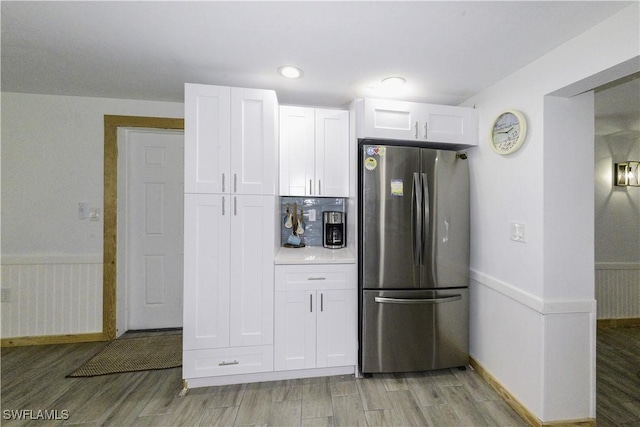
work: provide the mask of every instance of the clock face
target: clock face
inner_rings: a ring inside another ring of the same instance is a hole
[[[490,136],[492,149],[500,154],[507,154],[515,151],[520,147],[524,140],[526,135],[526,122],[523,115],[516,111],[506,111],[498,116],[493,125]]]

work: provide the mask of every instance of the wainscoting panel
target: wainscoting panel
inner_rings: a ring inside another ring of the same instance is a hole
[[[546,301],[537,296],[526,293],[513,285],[471,268],[470,278],[470,356],[497,380],[520,403],[516,405],[523,408],[543,425],[593,425],[595,414],[595,300],[560,300]],[[581,421],[577,423],[569,420],[586,420],[586,424]]]
[[[595,297],[597,301],[597,319],[640,318],[640,263],[596,263],[595,278]]]
[[[1,315],[1,330],[3,338],[92,333],[102,332],[102,263],[91,257],[48,257],[14,257],[10,260],[3,259],[1,275],[2,300]]]

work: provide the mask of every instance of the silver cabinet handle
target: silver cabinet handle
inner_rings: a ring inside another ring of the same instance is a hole
[[[237,197],[234,197],[234,216],[237,216]]]
[[[234,173],[234,192],[237,193],[237,175],[238,174]]]
[[[221,366],[236,365],[240,363],[236,360],[234,360],[230,362],[222,361],[223,362],[219,363],[219,366]]]
[[[322,195],[321,186],[321,180],[318,180],[318,195]]]
[[[415,124],[415,139],[418,139],[419,138],[418,131],[418,121],[416,121]]]
[[[225,175],[226,174],[222,173],[222,191],[224,194],[225,190]]]
[[[225,216],[225,197],[222,197],[222,216]]]
[[[321,293],[321,304],[320,309],[321,307],[321,313],[323,310],[323,293]]]
[[[309,183],[310,183],[309,188],[309,195],[312,195],[313,194],[312,185],[312,180],[310,180]]]
[[[453,296],[438,298],[417,299],[409,298],[397,298],[379,297],[375,297],[374,299],[376,303],[406,304],[435,304],[451,302],[458,301],[462,299],[462,295],[458,294]]]
[[[312,300],[313,296],[314,295],[310,294],[310,312],[313,312],[313,304]]]
[[[427,123],[425,120],[424,129],[424,138],[426,141],[427,137]]]
[[[310,281],[326,280],[326,277],[318,276],[320,277],[308,277],[307,280]]]

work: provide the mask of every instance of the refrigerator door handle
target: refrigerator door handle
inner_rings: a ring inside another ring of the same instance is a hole
[[[374,299],[376,303],[406,304],[437,304],[458,301],[462,299],[462,295],[459,294],[451,296],[439,298],[416,299],[410,298],[399,298],[379,297],[375,297]]]
[[[432,228],[430,222],[431,218],[430,205],[429,182],[427,173],[422,173],[423,201],[423,229],[424,229],[422,237],[422,255],[423,259],[425,252],[430,255],[429,260],[421,259],[421,265],[423,265],[425,261],[429,263],[428,267],[431,274],[434,285],[438,283],[436,275],[436,267],[435,263],[436,257],[436,242],[434,241],[436,234]],[[429,251],[424,247],[426,242],[431,242],[431,247]],[[433,206],[435,207],[436,202],[434,199]]]
[[[413,177],[412,206],[413,246],[413,265],[420,265],[422,262],[422,229],[422,210],[423,201],[422,186],[419,174],[414,172]]]

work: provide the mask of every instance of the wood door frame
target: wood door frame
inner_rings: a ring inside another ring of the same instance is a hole
[[[103,313],[102,340],[112,340],[116,338],[116,312],[117,262],[117,198],[118,144],[117,134],[120,127],[184,130],[184,118],[167,118],[132,116],[104,115],[104,177],[103,228]]]

